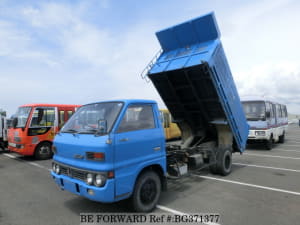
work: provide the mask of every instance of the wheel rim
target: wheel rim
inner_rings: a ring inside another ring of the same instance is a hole
[[[50,152],[50,147],[45,145],[42,145],[39,150],[39,153],[42,155],[48,155]]]
[[[148,204],[153,202],[157,194],[157,189],[155,181],[151,179],[148,179],[142,186],[141,188],[140,195],[141,202],[144,204]]]

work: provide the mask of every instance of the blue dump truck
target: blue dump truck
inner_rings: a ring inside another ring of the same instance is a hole
[[[208,167],[212,173],[227,175],[231,172],[232,158],[232,152],[244,152],[248,134],[248,126],[238,94],[219,38],[220,34],[213,13],[206,15],[161,31],[156,34],[162,48],[159,56],[147,66],[146,77],[150,79],[156,88],[182,132],[182,142],[166,143],[158,106],[155,101],[145,100],[119,100],[98,102],[81,106],[56,136],[53,147],[54,155],[51,175],[60,188],[95,201],[104,202],[114,202],[129,198],[135,211],[146,212],[154,209],[159,199],[161,191],[166,189],[168,177],[177,179],[185,175]]]

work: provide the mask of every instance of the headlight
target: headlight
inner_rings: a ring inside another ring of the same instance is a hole
[[[265,133],[267,132],[263,131],[255,131],[255,135],[258,136],[265,136]]]
[[[60,167],[57,163],[55,167],[55,171],[58,175],[60,172]]]
[[[92,185],[93,183],[93,176],[94,178],[93,174],[88,173],[86,177],[86,182],[88,185]]]
[[[94,181],[94,185],[98,187],[104,186],[104,185],[106,181],[106,177],[105,176],[101,174],[97,174]]]

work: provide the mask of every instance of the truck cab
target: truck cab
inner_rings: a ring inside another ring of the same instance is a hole
[[[154,101],[144,100],[118,100],[120,101],[102,102],[84,105],[74,114],[56,137],[54,143],[54,148],[53,168],[52,175],[56,182],[61,188],[86,197],[92,200],[103,202],[114,202],[127,198],[132,195],[138,177],[145,171],[152,176],[155,170],[154,180],[159,179],[160,186],[155,187],[156,183],[150,181],[141,189],[147,189],[147,185],[149,186],[154,185],[154,189],[160,190],[166,174],[166,157],[164,131],[161,122],[157,105]],[[143,191],[138,201],[145,202],[154,200]],[[147,210],[153,207],[152,205],[145,207],[141,202],[138,207],[143,207],[142,211]],[[159,196],[154,195],[156,199]]]

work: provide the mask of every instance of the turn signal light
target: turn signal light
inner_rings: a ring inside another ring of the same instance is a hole
[[[86,158],[90,160],[93,160],[104,161],[105,157],[105,153],[99,152],[86,152]]]

